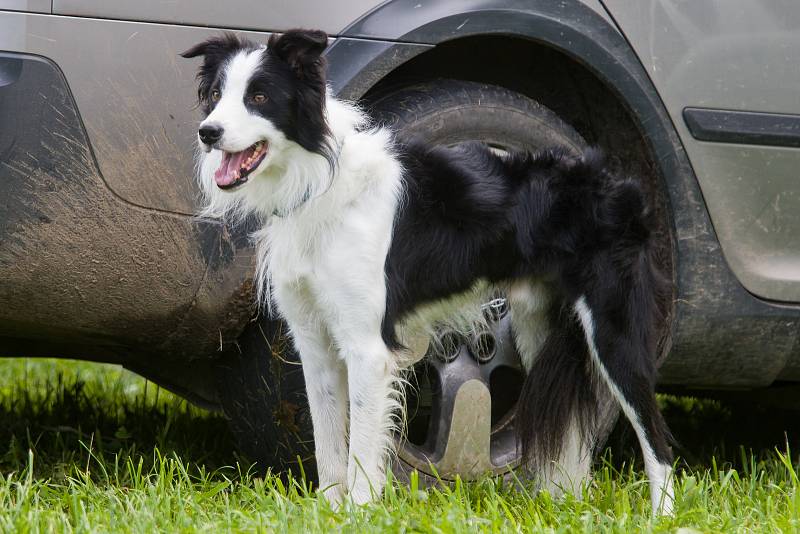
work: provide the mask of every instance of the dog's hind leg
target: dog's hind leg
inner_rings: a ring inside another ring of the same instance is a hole
[[[654,360],[647,352],[646,336],[641,334],[641,328],[647,328],[647,325],[630,324],[635,321],[646,321],[647,314],[637,317],[634,309],[623,311],[616,309],[608,302],[591,302],[585,295],[578,298],[574,307],[584,332],[592,362],[596,370],[620,405],[624,414],[633,426],[642,450],[646,470],[650,483],[652,508],[655,513],[671,514],[674,502],[672,471],[672,454],[668,444],[669,432],[657,406],[654,390],[655,375]],[[610,316],[620,313],[628,318],[627,324],[620,329],[618,318]],[[636,307],[625,301],[620,307]],[[605,310],[597,315],[594,310]]]
[[[516,347],[521,359],[522,366],[526,372],[530,372],[534,361],[541,349],[550,330],[548,314],[551,300],[546,286],[542,283],[520,280],[509,285],[506,294],[510,307],[513,332]]]
[[[551,322],[551,311],[552,297],[546,284],[534,281],[522,280],[509,285],[506,293],[510,306],[515,343],[525,371],[530,373],[549,335],[565,335],[558,331],[554,331]],[[559,427],[558,446],[558,456],[548,461],[546,465],[537,465],[540,471],[536,474],[545,489],[555,496],[565,491],[580,497],[582,488],[589,479],[594,445],[590,435],[581,427],[582,423],[577,413],[571,412]],[[577,357],[574,353],[565,357]],[[576,406],[572,410],[576,410],[580,407]]]

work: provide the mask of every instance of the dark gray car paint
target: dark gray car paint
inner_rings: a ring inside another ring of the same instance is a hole
[[[603,0],[651,79],[663,101],[692,164],[722,251],[733,273],[748,291],[765,299],[800,303],[800,188],[797,181],[800,153],[796,148],[695,141],[685,125],[682,114],[685,107],[710,108],[737,111],[794,114],[800,113],[800,67],[800,3],[793,0],[735,0],[713,1],[639,0]]]

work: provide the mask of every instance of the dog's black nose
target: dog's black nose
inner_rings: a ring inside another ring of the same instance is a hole
[[[199,130],[199,135],[200,139],[203,143],[208,145],[212,145],[217,142],[222,138],[223,132],[223,128],[215,125],[208,125],[202,126]]]

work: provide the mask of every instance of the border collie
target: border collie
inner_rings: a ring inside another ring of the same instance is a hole
[[[272,301],[287,323],[302,362],[313,425],[320,489],[334,503],[347,496],[360,504],[380,494],[402,404],[400,370],[418,341],[443,321],[470,322],[469,313],[454,314],[450,302],[474,299],[475,318],[480,317],[480,304],[501,290],[508,296],[518,350],[528,373],[517,408],[520,442],[527,464],[540,480],[571,484],[588,476],[598,393],[610,391],[633,426],[642,449],[654,511],[670,512],[673,504],[670,436],[655,401],[655,355],[665,284],[653,260],[652,217],[638,182],[611,177],[596,151],[577,158],[557,149],[533,153],[498,154],[479,142],[450,147],[398,142],[387,128],[371,126],[363,111],[330,95],[323,56],[328,37],[322,31],[294,30],[270,38],[266,47],[226,34],[201,42],[182,55],[205,58],[199,72],[199,100],[206,117],[199,126],[199,179],[205,201],[204,214],[235,222],[249,215],[258,218],[256,280],[261,303]],[[558,480],[564,468],[570,480]]]

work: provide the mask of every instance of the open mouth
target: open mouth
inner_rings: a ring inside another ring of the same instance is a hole
[[[214,178],[217,185],[220,189],[230,189],[238,186],[246,182],[250,173],[257,168],[267,155],[268,149],[268,145],[266,141],[260,141],[240,152],[232,153],[223,151],[222,160],[219,167],[215,172]]]

